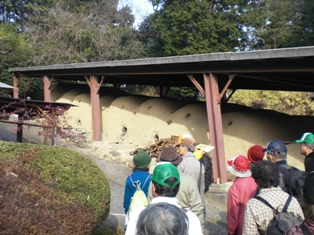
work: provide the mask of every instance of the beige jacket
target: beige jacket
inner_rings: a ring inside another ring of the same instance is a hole
[[[204,180],[204,175],[205,173],[204,166],[201,167],[201,163],[196,158],[192,152],[188,152],[183,155],[182,156],[183,160],[177,167],[180,173],[183,173],[194,179],[197,185],[198,186],[200,182],[200,195],[203,206],[205,207],[204,188],[205,187]],[[202,169],[201,174],[200,173],[200,169]],[[200,181],[199,180],[200,175],[201,176]]]

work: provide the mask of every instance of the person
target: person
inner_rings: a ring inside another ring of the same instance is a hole
[[[195,143],[191,135],[187,134],[180,135],[177,142],[180,143],[182,139],[190,139],[193,144],[194,149],[193,153],[197,160],[201,162],[203,164],[204,170],[204,193],[205,193],[209,190],[209,186],[212,184],[213,180],[212,165],[211,158],[209,155],[209,153],[214,147],[210,145],[198,144]]]
[[[302,224],[300,224],[290,228],[291,229],[287,230],[286,235],[300,235],[307,234],[303,232],[304,228],[301,227],[304,226],[306,227],[305,230],[308,230],[309,234],[314,234],[314,174],[312,173],[307,175],[303,189],[303,199],[305,206],[305,219]]]
[[[314,171],[314,135],[311,133],[307,132],[306,134],[305,132],[301,138],[302,139],[296,140],[296,143],[300,143],[301,144],[300,146],[301,154],[305,156],[304,164],[305,168],[305,171],[309,173],[313,171]]]
[[[260,161],[263,160],[265,153],[263,150],[264,148],[262,146],[258,145],[254,145],[252,146],[248,149],[248,151],[247,156],[249,161],[251,162],[251,165],[255,164]]]
[[[152,181],[152,192],[154,197],[151,202],[151,204],[160,203],[162,202],[171,204],[181,208],[177,201],[176,196],[179,190],[180,184],[180,174],[176,167],[170,163],[166,162],[164,163],[159,163],[154,169],[153,174],[151,179]],[[187,209],[186,214],[188,218],[188,225],[189,223],[188,234],[191,235],[198,235],[203,234],[202,231],[200,222],[198,218],[194,213]],[[146,207],[142,207],[135,211],[132,215],[129,221],[125,235],[134,235],[138,232],[136,228],[137,221],[138,221],[139,215]]]
[[[151,162],[151,158],[146,152],[142,151],[138,153],[133,157],[133,165],[134,163],[133,173],[127,177],[125,185],[124,198],[123,206],[126,214],[128,213],[129,208],[131,201],[132,196],[133,196],[137,189],[136,190],[135,182],[140,184],[139,185],[141,189],[142,189],[146,196],[148,195],[148,190],[151,179],[150,180],[151,174],[149,173],[149,169]]]
[[[244,214],[246,205],[249,199],[255,197],[257,189],[257,186],[253,178],[251,177],[250,164],[249,160],[244,156],[239,155],[227,161],[229,166],[228,171],[237,177],[228,191],[227,210],[227,220],[228,234],[231,235],[235,234],[242,235]]]
[[[289,197],[289,194],[285,192],[279,187],[278,188],[279,182],[278,166],[268,161],[261,161],[253,166],[251,167],[252,175],[257,185],[259,190],[258,197],[265,199],[268,202],[275,208],[281,211],[286,202]],[[244,218],[243,235],[251,235],[260,234],[259,231],[261,231],[267,234],[267,228],[269,224],[273,218],[274,213],[272,209],[259,200],[255,198],[251,198],[248,202],[245,211]],[[294,216],[304,219],[304,216],[301,208],[297,200],[293,197],[287,209],[288,212],[292,212],[296,215]]]
[[[206,193],[209,189],[210,185],[212,184],[213,180],[212,163],[211,158],[209,154],[213,147],[209,145],[198,144],[194,144],[195,146],[195,151],[192,153],[195,155],[196,159],[200,161],[203,165],[204,169],[204,193]],[[205,147],[207,146],[211,147],[209,148]]]
[[[204,208],[205,208],[204,187],[205,189],[204,180],[204,166],[198,161],[193,153],[195,150],[194,143],[195,143],[193,139],[191,138],[184,138],[179,141],[181,142],[176,143],[176,146],[179,146],[178,150],[179,156],[183,157],[182,158],[182,161],[177,167],[180,172],[185,174],[189,176],[194,179],[198,186],[199,191]],[[204,212],[205,214],[205,209]]]
[[[204,212],[203,214],[204,207],[201,200],[197,185],[194,179],[183,173],[179,171],[180,177],[180,187],[176,197],[180,206],[191,211],[196,214],[200,221],[203,230],[204,228]],[[182,161],[182,157],[178,155],[177,150],[173,147],[167,147],[163,148],[159,157],[157,160],[157,164],[167,162],[172,163],[176,168]],[[149,204],[153,198],[152,189],[152,182],[149,186],[148,197]]]
[[[298,201],[302,209],[305,210],[302,198],[302,189],[306,175],[307,173],[296,168],[288,164],[287,163],[287,149],[283,142],[279,140],[274,140],[269,142],[267,146],[263,151],[267,153],[267,160],[277,165],[279,173],[279,185],[282,190],[295,197]]]
[[[150,205],[145,209],[141,212],[138,218],[137,225],[136,224],[137,235],[178,235],[176,234],[184,235],[188,235],[188,218],[183,210],[174,205],[166,203],[156,203]]]
[[[279,140],[271,140],[263,150],[266,154],[267,160],[273,163],[278,166],[279,174],[279,185],[282,190],[286,192],[288,190],[284,180],[284,171],[287,169],[291,168],[292,166],[287,163],[287,149],[283,142]]]

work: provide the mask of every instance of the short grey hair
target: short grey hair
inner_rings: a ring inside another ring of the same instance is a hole
[[[305,145],[309,147],[313,152],[314,150],[314,144],[304,143]]]
[[[282,152],[276,153],[278,152],[274,153],[270,153],[273,157],[275,159],[282,159],[286,160],[287,158],[287,153],[286,152]]]
[[[187,147],[188,151],[193,153],[195,150],[195,146],[190,146],[185,144],[181,144],[186,147]]]
[[[136,225],[137,235],[176,235],[178,234],[183,235],[187,235],[189,226],[188,218],[185,212],[176,206],[166,203],[157,203],[147,206],[140,214]]]

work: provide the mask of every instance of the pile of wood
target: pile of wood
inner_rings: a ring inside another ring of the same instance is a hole
[[[157,158],[160,156],[161,152],[164,147],[172,147],[177,143],[179,136],[171,136],[170,138],[166,138],[158,140],[155,141],[155,142],[144,148],[138,148],[131,152],[130,153],[131,155],[135,155],[140,152],[143,151],[147,152],[152,158]]]

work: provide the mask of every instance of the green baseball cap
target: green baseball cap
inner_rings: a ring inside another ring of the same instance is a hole
[[[175,166],[173,164],[169,163],[159,163],[154,169],[152,177],[151,175],[151,180],[158,184],[169,187],[173,187],[179,184],[180,182],[180,176],[179,172]],[[173,177],[177,179],[177,181],[172,184],[165,182],[168,179]]]
[[[296,140],[296,143],[303,143],[314,144],[314,135],[312,133],[308,132],[306,133],[304,133],[302,137],[300,138],[302,139]]]

